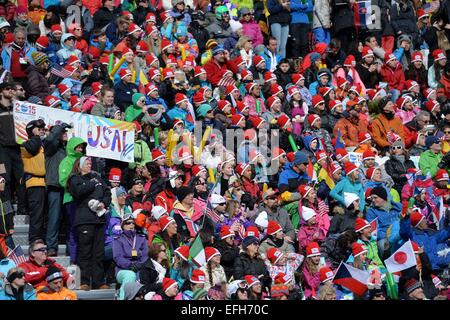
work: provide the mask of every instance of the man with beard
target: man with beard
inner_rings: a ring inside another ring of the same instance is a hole
[[[288,212],[284,209],[280,207],[279,198],[280,192],[276,189],[269,188],[263,195],[263,203],[259,206],[257,215],[255,213],[254,219],[260,214],[258,213],[265,211],[267,214],[269,221],[276,221],[282,228],[285,235],[284,239],[289,243],[293,243],[295,238],[295,231],[290,219]]]
[[[352,101],[347,102],[347,108],[345,112],[343,112],[344,116],[343,118],[339,119],[334,127],[333,133],[336,138],[339,130],[343,139],[346,147],[353,147],[359,145],[359,134],[367,132],[367,128],[369,124],[364,119],[360,119],[360,115],[357,109],[357,105]]]
[[[376,84],[377,86],[381,80],[378,70],[378,66],[375,61],[374,53],[372,49],[368,47],[364,47],[362,53],[362,60],[356,65],[356,69],[362,81],[365,85],[366,89],[376,88]]]
[[[213,56],[204,67],[208,77],[207,80],[214,86],[221,86],[234,85],[235,81],[233,80],[232,75],[237,73],[237,67],[234,63],[230,58],[229,52],[224,49],[222,45],[217,45],[212,51]]]
[[[20,83],[18,83],[14,85],[14,89],[15,93],[14,100],[21,101],[25,101],[26,99],[25,93],[25,89],[23,87]]]
[[[389,132],[393,132],[401,137],[402,141],[405,141],[405,134],[402,122],[399,118],[395,118],[394,105],[390,97],[385,97],[379,101],[379,108],[378,108],[381,112],[374,120],[371,125],[370,131],[373,138],[378,148],[383,149],[389,148],[390,144],[388,140],[387,135]]]

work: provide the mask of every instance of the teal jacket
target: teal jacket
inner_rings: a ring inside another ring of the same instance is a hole
[[[430,150],[429,150],[422,153],[419,159],[419,167],[423,174],[423,175],[427,175],[428,172],[432,177],[434,177],[439,169],[438,165],[442,159],[443,155],[441,153],[437,154],[436,154]]]
[[[10,284],[6,284],[5,286],[0,289],[0,301],[5,300],[17,300],[12,291],[11,285]],[[34,288],[29,284],[25,284],[24,290],[23,293],[23,299],[26,300],[36,300],[36,292]]]
[[[365,197],[363,185],[359,181],[355,183],[351,182],[347,177],[343,177],[331,191],[330,196],[337,201],[343,206],[345,207],[344,192],[353,193],[359,195],[360,203],[360,211],[363,212],[365,205]]]

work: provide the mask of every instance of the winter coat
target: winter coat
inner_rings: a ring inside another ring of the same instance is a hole
[[[282,193],[286,191],[293,192],[297,192],[297,189],[300,184],[310,181],[310,179],[306,173],[302,173],[300,174],[298,173],[292,168],[292,164],[286,164],[288,165],[284,168],[279,177],[278,183],[278,187],[281,193]]]
[[[77,204],[76,214],[73,225],[75,227],[81,225],[88,225],[92,224],[97,225],[101,225],[106,223],[106,219],[105,215],[99,216],[89,208],[88,203],[91,200],[97,200],[104,204],[106,209],[110,205],[111,199],[111,192],[109,188],[97,172],[91,172],[84,175],[73,175],[68,178],[69,191]]]
[[[189,112],[185,109],[182,109],[177,106],[173,107],[175,108],[170,109],[167,113],[171,120],[180,119],[184,121],[185,126],[189,131],[193,131],[194,127],[194,125],[192,117]]]
[[[11,284],[10,285],[9,283],[4,285],[4,287],[0,289],[0,300],[18,300],[14,294]],[[36,294],[35,290],[31,285],[26,283],[22,290],[23,294],[23,300],[36,300]]]
[[[27,74],[27,83],[26,92],[28,96],[38,96],[43,101],[50,93],[50,89],[49,85],[45,76],[46,71],[41,68],[34,65],[29,65],[25,71]]]
[[[423,176],[429,173],[432,178],[434,177],[439,169],[438,165],[441,161],[443,156],[442,153],[436,154],[433,151],[429,150],[421,154],[419,160],[419,167],[422,172]]]
[[[273,265],[270,261],[266,259],[265,262],[270,275],[273,282],[275,282],[275,279],[278,274],[282,273],[294,279],[295,277],[295,272],[300,271],[299,269],[302,264],[304,260],[304,256],[293,252],[288,253],[284,253],[287,260],[285,264],[281,266],[277,265]]]
[[[398,236],[400,214],[402,210],[402,204],[395,202],[390,202],[388,211],[384,208],[380,208],[372,206],[369,208],[366,214],[366,221],[372,221],[376,218],[378,218],[378,223],[377,236],[378,240],[385,239],[388,228],[392,226],[390,239],[392,237],[397,238]]]
[[[293,245],[283,240],[283,244],[280,247],[276,245],[272,239],[268,237],[263,241],[261,243],[259,247],[258,251],[262,258],[266,259],[266,253],[269,248],[276,248],[282,252],[283,254],[294,253],[295,251]]]
[[[221,22],[217,22],[210,25],[206,27],[206,29],[209,33],[211,38],[214,38],[219,44],[224,45],[227,40],[231,38],[237,38],[237,37],[236,33],[232,30],[230,23],[224,26]]]
[[[46,274],[47,270],[50,266],[54,266],[62,272],[64,284],[65,286],[70,275],[60,264],[56,263],[53,259],[49,258],[45,261],[43,265],[38,265],[31,257],[25,262],[20,264],[18,267],[23,269],[25,273],[25,282],[29,283],[35,288],[46,285],[47,284],[46,279]]]
[[[264,260],[258,257],[252,258],[245,253],[246,252],[241,252],[237,258],[235,259],[233,276],[235,280],[244,279],[244,275],[253,275],[257,277],[263,275],[263,277],[259,279],[263,286],[270,286],[271,282],[272,282],[269,273],[265,264]]]
[[[139,270],[139,282],[144,285],[145,292],[150,292],[152,291],[157,292],[162,289],[162,281],[159,279],[166,276],[167,270],[163,267],[165,269],[157,268],[157,262],[152,259],[148,259]]]
[[[340,131],[342,139],[343,139],[346,147],[351,147],[359,145],[359,139],[358,137],[360,132],[364,133],[368,132],[368,122],[360,118],[357,124],[353,123],[353,122],[346,118],[340,118],[337,122],[333,129],[333,134],[336,138],[338,135],[338,131]]]
[[[383,268],[384,268],[384,265],[382,261],[379,256],[378,249],[378,245],[375,237],[373,237],[368,241],[363,240],[358,238],[357,242],[365,246],[367,250],[367,259],[371,261],[376,263],[378,267]]]
[[[283,7],[278,0],[268,0],[267,3],[267,8],[270,15],[268,17],[268,21],[270,25],[275,23],[283,25],[285,25],[289,24],[291,20],[291,16],[290,12]]]
[[[39,136],[33,136],[22,144],[21,151],[21,155],[23,163],[24,177],[26,188],[35,187],[45,187],[45,161],[43,144]]]
[[[339,234],[346,231],[347,230],[354,230],[355,228],[355,223],[357,216],[354,211],[349,211],[349,210],[345,208],[344,210],[344,214],[335,214],[331,220],[330,229],[329,227],[328,233],[331,234]]]
[[[48,136],[44,141],[45,168],[46,176],[45,178],[47,186],[51,186],[61,188],[59,181],[59,166],[62,161],[66,156],[66,151],[64,143],[61,140],[61,136],[64,130],[61,125],[56,125],[52,127],[52,128]]]
[[[125,108],[133,103],[132,101],[132,97],[134,93],[138,93],[139,89],[137,85],[133,83],[130,83],[126,84],[125,82],[121,81],[115,85],[114,88],[115,93],[114,98],[115,98],[114,103],[119,107],[121,111],[125,111]]]
[[[330,196],[340,203],[344,208],[345,206],[344,193],[346,192],[353,193],[358,195],[360,200],[360,212],[364,212],[365,200],[364,189],[362,185],[359,181],[355,183],[350,181],[348,177],[344,177],[336,184],[335,188],[330,191]]]
[[[391,15],[390,22],[394,30],[395,34],[399,34],[399,33],[412,35],[414,34],[418,34],[418,29],[416,24],[416,20],[417,20],[414,8],[413,3],[409,1],[404,1],[405,5],[398,3],[393,3],[391,7],[390,14]]]
[[[56,292],[52,290],[47,286],[43,287],[42,287],[37,290],[37,299],[35,300],[45,300],[49,301],[60,300],[77,300],[77,294],[74,292],[64,287],[58,292]]]
[[[330,224],[328,215],[325,217],[316,216],[318,221],[316,224],[311,226],[306,224],[301,218],[301,225],[298,232],[297,237],[299,244],[299,250],[304,250],[309,243],[313,241],[320,243],[325,240],[328,233],[329,228]],[[317,234],[317,237],[314,236]]]
[[[130,162],[128,166],[130,169],[134,169],[137,167],[142,167],[146,165],[146,163],[148,163],[152,161],[151,151],[150,150],[148,146],[147,142],[146,142],[142,140],[136,140],[134,144],[134,162]]]
[[[59,183],[61,187],[65,189],[63,204],[67,203],[72,201],[73,199],[72,195],[67,191],[67,182],[75,161],[83,156],[83,154],[75,151],[75,148],[79,145],[86,142],[84,140],[78,137],[74,137],[69,139],[66,148],[66,152],[67,156],[60,162],[58,169]]]
[[[405,76],[403,68],[401,64],[397,62],[397,66],[393,69],[385,64],[381,65],[380,73],[382,81],[387,82],[389,86],[390,89],[395,89],[400,91],[401,93],[404,88],[405,82]]]
[[[368,89],[374,89],[378,85],[381,80],[380,74],[377,71],[369,72],[369,70],[366,66],[361,63],[358,63],[355,68],[357,71],[361,80],[364,84],[367,90]]]
[[[331,0],[332,12],[333,12],[332,17],[332,21],[333,29],[336,33],[336,34],[345,29],[354,27],[354,15],[348,0]]]
[[[326,29],[331,27],[331,9],[330,4],[328,0],[317,0],[314,2],[313,15],[313,29],[320,28],[324,28]]]
[[[230,246],[223,241],[219,241],[216,245],[216,249],[220,251],[221,257],[221,265],[223,266],[227,279],[230,279],[232,275],[233,277],[234,267],[234,261],[238,258],[239,254],[239,247],[235,246]]]
[[[388,142],[387,135],[388,131],[392,131],[400,136],[403,142],[407,141],[402,121],[400,119],[396,118],[389,120],[383,114],[379,114],[372,122],[369,129],[372,137],[374,141],[379,148],[389,147],[390,143]]]
[[[320,250],[321,254],[325,259],[326,263],[330,265],[333,270],[337,269],[337,268],[342,261],[347,261],[348,257],[351,255],[351,251],[341,249],[337,244],[337,240],[339,235],[329,235],[326,239],[321,245]]]
[[[12,48],[12,44],[7,44],[9,45],[4,46],[2,50],[1,57],[3,65],[3,69],[8,70],[6,71],[11,71]],[[22,49],[29,61],[34,61],[32,58],[32,53],[37,51],[36,50],[35,48],[26,43]]]
[[[114,11],[111,11],[105,7],[101,7],[101,8],[97,10],[93,16],[93,21],[96,28],[102,29],[117,18],[118,17],[118,13]]]
[[[284,234],[290,236],[294,241],[295,237],[295,231],[290,219],[290,217],[287,211],[283,208],[277,208],[276,212],[273,211],[269,212],[269,210],[265,209],[263,205],[258,208],[258,213],[264,211],[266,211],[268,216],[268,220],[272,220],[277,222],[282,227]],[[257,213],[254,218],[256,219],[257,215]]]
[[[397,190],[400,190],[407,181],[406,174],[408,169],[416,167],[413,162],[407,158],[405,158],[405,162],[403,163],[399,160],[392,156],[385,162],[384,166],[386,173],[391,176],[396,186],[398,186]]]
[[[57,56],[59,60],[59,63],[62,65],[66,64],[66,63],[70,56],[75,56],[79,58],[81,61],[82,57],[82,54],[80,50],[73,48],[71,48],[65,45],[64,42],[66,39],[72,36],[73,35],[69,33],[65,33],[61,38],[61,43],[62,49],[61,49],[57,52]]]
[[[415,242],[421,247],[424,246],[424,251],[429,257],[432,267],[434,270],[448,267],[450,260],[450,254],[447,253],[450,249],[446,242],[450,237],[450,227],[436,231],[431,229],[423,230],[411,227],[410,217],[406,216],[400,223],[400,235],[405,242],[409,239]]]
[[[204,289],[208,291],[211,287],[218,286],[219,286],[223,283],[227,283],[227,279],[223,266],[221,265],[211,270],[212,279],[210,279],[210,275],[206,264],[199,269],[204,272],[206,276],[206,280],[205,284]]]
[[[263,38],[261,30],[257,22],[256,21],[252,19],[251,21],[247,22],[241,21],[242,26],[243,30],[243,34],[249,37],[252,41],[253,46],[255,47],[258,45],[262,45],[263,43]]]
[[[193,207],[188,211],[178,200],[174,203],[174,207],[171,213],[170,213],[173,217],[177,225],[177,232],[180,236],[183,242],[188,242],[190,238],[194,238],[198,231],[198,227],[191,219],[194,212]]]
[[[116,274],[121,270],[131,270],[137,273],[145,263],[148,259],[148,247],[147,242],[144,235],[138,234],[134,231],[128,230],[130,231],[125,231],[118,237],[114,239],[113,244],[113,253],[114,261],[116,265]],[[133,250],[137,250],[137,256],[133,258],[132,254]],[[135,247],[133,245],[135,240]]]
[[[409,151],[409,155],[412,156],[418,156],[420,157],[422,153],[426,152],[427,150],[426,146],[418,145],[420,144],[415,144]]]
[[[299,0],[293,0],[290,5],[291,11],[291,24],[308,24],[310,23],[309,19],[308,14],[312,12],[314,6],[312,0],[307,0],[307,2],[303,4],[303,1]]]
[[[116,111],[120,110],[118,107],[113,104],[112,106],[107,106],[103,103],[101,102],[97,102],[92,108],[90,114],[96,116],[110,118],[110,119],[114,118]]]
[[[316,296],[317,297],[319,286],[321,284],[320,277],[320,272],[316,272],[314,273],[308,270],[308,268],[306,264],[304,264],[302,271],[304,279],[304,283],[303,284],[304,288],[304,292],[305,298],[308,298],[312,296]]]

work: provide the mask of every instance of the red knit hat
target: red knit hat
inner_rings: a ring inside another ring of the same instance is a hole
[[[236,173],[240,176],[242,176],[245,171],[246,170],[251,167],[249,163],[239,163],[236,167],[235,169]]]
[[[160,218],[159,223],[161,230],[162,231],[163,231],[167,228],[169,224],[174,223],[176,223],[174,219],[168,216],[164,216]]]
[[[245,80],[248,77],[252,75],[252,74],[249,70],[245,69],[243,70],[242,70],[240,74],[241,76],[241,80]]]
[[[162,282],[162,286],[165,293],[166,292],[170,289],[178,284],[177,281],[174,280],[170,278],[164,278]]]
[[[232,105],[231,104],[229,101],[225,100],[219,100],[218,102],[218,106],[219,110],[224,111],[225,108]]]
[[[194,165],[192,168],[192,173],[194,177],[198,176],[200,173],[205,172],[206,172],[206,168],[204,166],[200,165]]]
[[[336,149],[336,159],[339,161],[343,160],[344,158],[349,156],[348,152],[344,149],[343,148],[340,148]]]
[[[226,95],[230,95],[231,93],[235,91],[239,91],[239,89],[233,84],[229,85],[227,85],[225,91]]]
[[[156,15],[152,12],[148,12],[150,13],[147,13],[145,22],[150,23],[148,22],[156,23]]]
[[[304,198],[314,189],[310,186],[306,185],[301,185],[298,187],[298,191],[301,193],[302,197],[303,198]]]
[[[49,40],[47,36],[40,36],[36,41],[36,45],[40,46],[40,47],[45,49],[46,48],[49,46]]]
[[[323,266],[319,271],[320,275],[320,279],[321,283],[325,283],[325,282],[333,279],[334,278],[334,274],[332,270],[327,266]]]
[[[193,158],[191,151],[188,146],[184,146],[180,148],[177,153],[178,155],[179,161],[183,161],[187,160],[191,158]]]
[[[164,156],[166,155],[160,150],[158,149],[154,149],[151,151],[152,155],[152,161],[155,161]]]
[[[429,100],[425,102],[425,106],[429,112],[431,112],[435,109],[440,106],[439,102],[435,100]]]
[[[425,17],[429,17],[429,14],[425,12],[426,11],[422,9],[418,9],[417,12],[417,19],[419,20]]]
[[[409,96],[403,96],[405,97],[401,97],[397,99],[396,104],[398,108],[403,108],[408,101],[412,101],[412,98]]]
[[[358,140],[360,144],[367,142],[373,138],[371,136],[370,133],[366,132],[359,132],[358,135]]]
[[[239,55],[234,61],[235,65],[238,67],[244,64],[245,64],[245,62],[242,57],[242,56]]]
[[[380,170],[380,168],[376,167],[372,167],[366,170],[366,177],[368,180],[372,180],[374,174],[376,170]]]
[[[350,175],[350,174],[358,169],[358,167],[354,164],[350,162],[346,162],[344,165],[344,170],[347,176]]]
[[[262,63],[265,62],[264,58],[258,55],[255,55],[253,58],[253,65],[256,67]]]
[[[185,261],[188,261],[190,252],[189,246],[185,245],[178,247],[175,251],[174,249],[174,253],[178,254],[179,257]]]
[[[183,102],[188,101],[189,101],[186,95],[185,95],[181,93],[177,93],[175,96],[175,104],[179,105],[180,104]]]
[[[152,92],[157,91],[158,91],[158,87],[154,85],[155,84],[148,82],[150,83],[147,83],[144,87],[145,93],[146,95],[150,95]]]
[[[277,83],[273,83],[270,87],[271,95],[274,96],[278,94],[283,92],[283,88],[279,85]]]
[[[367,251],[366,247],[359,243],[355,242],[352,245],[352,253],[354,257],[355,258],[360,255],[364,253],[367,253]]]
[[[274,280],[275,284],[287,284],[293,280],[292,277],[289,276],[282,272],[281,272],[277,274]]]
[[[60,95],[61,96],[70,91],[71,89],[66,85],[61,83],[57,85],[58,90]]]
[[[122,57],[123,56],[130,54],[134,54],[133,50],[128,47],[124,47],[121,52],[122,53]]]
[[[206,74],[206,70],[202,67],[200,66],[196,66],[194,70],[194,76],[196,77],[202,74]]]
[[[62,28],[60,24],[54,24],[56,25],[52,25],[51,28],[51,32],[52,34],[57,31],[61,32],[62,34]]]
[[[286,153],[283,149],[276,147],[274,147],[274,150],[273,150],[271,159],[272,161],[275,160],[284,155],[286,155]]]
[[[53,107],[57,105],[59,103],[61,103],[61,100],[55,96],[49,95],[44,99],[45,105],[49,107]]]
[[[161,75],[161,74],[159,70],[160,69],[152,68],[148,71],[149,80],[153,80],[156,76]]]
[[[354,56],[350,54],[351,55],[348,55],[344,61],[343,66],[348,67],[355,67],[356,63],[356,60]]]
[[[447,58],[444,51],[440,49],[437,49],[433,51],[433,57],[434,61],[438,61],[443,59],[447,59]]]
[[[132,123],[134,124],[136,133],[140,133],[142,132],[142,128],[139,122],[137,121],[133,121]]]
[[[278,262],[283,255],[283,253],[278,249],[274,247],[272,247],[268,249],[266,253],[267,259],[274,265]]]
[[[149,48],[148,44],[144,40],[140,40],[137,45],[136,47],[136,51],[139,52],[144,53],[148,52]]]
[[[328,155],[327,154],[324,150],[321,150],[317,151],[315,155],[316,157],[317,162],[321,162],[319,161],[323,160],[327,159]]]
[[[412,212],[410,216],[410,220],[411,224],[413,227],[417,227],[424,218],[425,220],[425,218],[420,212],[414,211],[416,212]]]
[[[321,120],[320,116],[316,114],[309,114],[307,118],[307,120],[311,127],[312,125],[313,127],[313,124],[317,121]]]
[[[279,98],[273,95],[271,96],[266,100],[267,106],[269,109],[276,103],[274,102],[281,101]]]
[[[374,53],[372,49],[370,47],[364,46],[361,54],[363,59],[367,57],[374,57]]]
[[[241,101],[237,101],[236,103],[236,107],[238,111],[238,112],[242,114],[246,109],[248,110],[249,108],[247,104]]]
[[[320,87],[319,90],[318,89],[320,95],[324,97],[332,91],[334,89],[331,87]]]
[[[371,160],[371,159],[375,160],[375,153],[370,149],[369,149],[363,152],[362,160],[364,161],[365,160]]]
[[[70,111],[75,112],[81,112],[81,98],[75,95],[72,95],[70,99],[70,103],[71,109]]]
[[[290,122],[291,121],[289,117],[287,115],[283,114],[278,118],[277,123],[280,129],[284,129]]]
[[[71,65],[67,65],[63,68],[69,73],[69,77],[70,76],[74,75],[72,74],[78,69]]]
[[[450,179],[449,176],[448,172],[444,169],[439,169],[437,172],[435,177],[435,181],[448,181]]]
[[[312,106],[313,108],[317,107],[320,103],[324,103],[325,102],[322,96],[320,95],[314,95],[312,98]]]
[[[408,80],[405,82],[405,86],[407,91],[411,91],[414,87],[419,86],[417,82],[413,80]]]
[[[289,152],[286,154],[288,161],[292,163],[294,160],[295,156],[295,152],[291,151],[292,152]]]
[[[371,225],[364,219],[360,218],[356,218],[355,223],[355,232],[357,232],[361,231],[366,228],[371,227]]]
[[[277,232],[282,231],[282,228],[280,224],[273,220],[271,220],[268,222],[267,233],[269,235],[275,235]]]
[[[175,68],[178,65],[177,60],[175,56],[171,54],[171,55],[168,56],[166,61],[166,65],[169,66],[174,65]]]
[[[251,83],[247,83],[245,86],[245,90],[246,88],[247,93],[251,93],[252,89],[256,86],[259,85],[255,82],[249,82]]]
[[[102,85],[100,82],[93,82],[92,85],[92,91],[93,95],[95,95],[99,94],[103,86]]]
[[[348,82],[345,78],[341,77],[338,77],[337,80],[337,84],[339,88],[344,89],[345,85],[349,83]]]
[[[237,126],[241,121],[245,120],[245,117],[242,115],[238,114],[234,114],[234,116],[233,114],[231,118],[232,124],[233,126]]]
[[[304,78],[303,74],[293,74],[292,77],[292,81],[294,85],[297,85],[299,81],[304,80],[306,79]]]
[[[131,71],[127,68],[122,68],[121,70],[120,68],[119,75],[121,79],[124,79],[126,76],[131,75]]]
[[[342,106],[342,102],[339,100],[331,100],[329,103],[328,108],[329,106],[329,111],[331,112],[335,108],[338,106]]]
[[[122,172],[120,168],[111,168],[109,173],[109,177],[108,178],[110,182],[120,182],[121,180]]]
[[[268,71],[264,73],[264,81],[267,82],[274,80],[277,80],[276,75],[273,73],[269,71]]]
[[[319,244],[316,242],[310,242],[306,247],[306,257],[310,257],[319,256],[321,255],[320,250]]]
[[[413,52],[411,59],[411,62],[416,62],[418,61],[423,62],[423,56],[421,52],[415,51],[417,52]]]
[[[168,38],[163,38],[161,42],[161,51],[163,51],[168,48],[172,46],[173,46],[172,42],[167,39]]]
[[[250,119],[253,126],[253,128],[258,129],[260,129],[261,125],[262,125],[266,122],[265,121],[263,118],[259,117],[255,116],[257,117],[251,117]]]
[[[423,96],[427,99],[432,95],[430,94],[437,93],[435,92],[437,91],[432,88],[427,88],[423,90]]]
[[[288,89],[288,93],[291,97],[298,93],[300,93],[299,89],[298,87],[293,85],[294,86],[290,86]]]
[[[150,53],[146,55],[146,62],[148,66],[152,66],[154,63],[158,61],[158,58],[152,53]],[[159,69],[150,69],[148,73],[150,76],[150,70],[157,70],[158,72],[158,74],[160,74]]]
[[[235,233],[232,231],[231,230],[229,226],[225,225],[224,224],[221,228],[220,233],[221,240],[223,240],[229,237],[235,236]]]
[[[386,64],[393,60],[397,60],[396,56],[392,53],[385,53],[385,55],[384,59]]]
[[[250,288],[254,285],[262,283],[258,280],[258,278],[253,275],[247,275],[245,276],[244,277],[244,278],[248,285],[248,288]]]
[[[255,226],[249,226],[246,230],[245,237],[253,236],[259,239],[259,231],[257,227]]]
[[[209,262],[214,256],[221,255],[219,251],[216,248],[212,247],[206,247],[204,251],[205,251],[206,262]]]
[[[171,18],[170,11],[164,11],[160,13],[160,19],[163,24],[169,19]]]
[[[194,269],[192,272],[192,274],[190,280],[191,283],[204,284],[206,283],[206,276],[204,272],[202,270],[198,269]]]

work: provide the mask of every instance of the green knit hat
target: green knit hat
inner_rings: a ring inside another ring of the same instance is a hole
[[[33,52],[31,55],[35,65],[38,66],[42,65],[44,62],[48,61],[48,57],[45,53],[39,52]]]
[[[199,300],[204,297],[208,294],[206,290],[202,288],[200,288],[196,290],[193,293],[193,300]]]
[[[212,108],[209,104],[202,104],[197,108],[196,112],[198,116],[204,118],[207,112],[213,109]]]
[[[145,95],[141,93],[134,93],[132,97],[132,99],[133,105],[137,105],[137,102],[143,97],[145,97]]]

